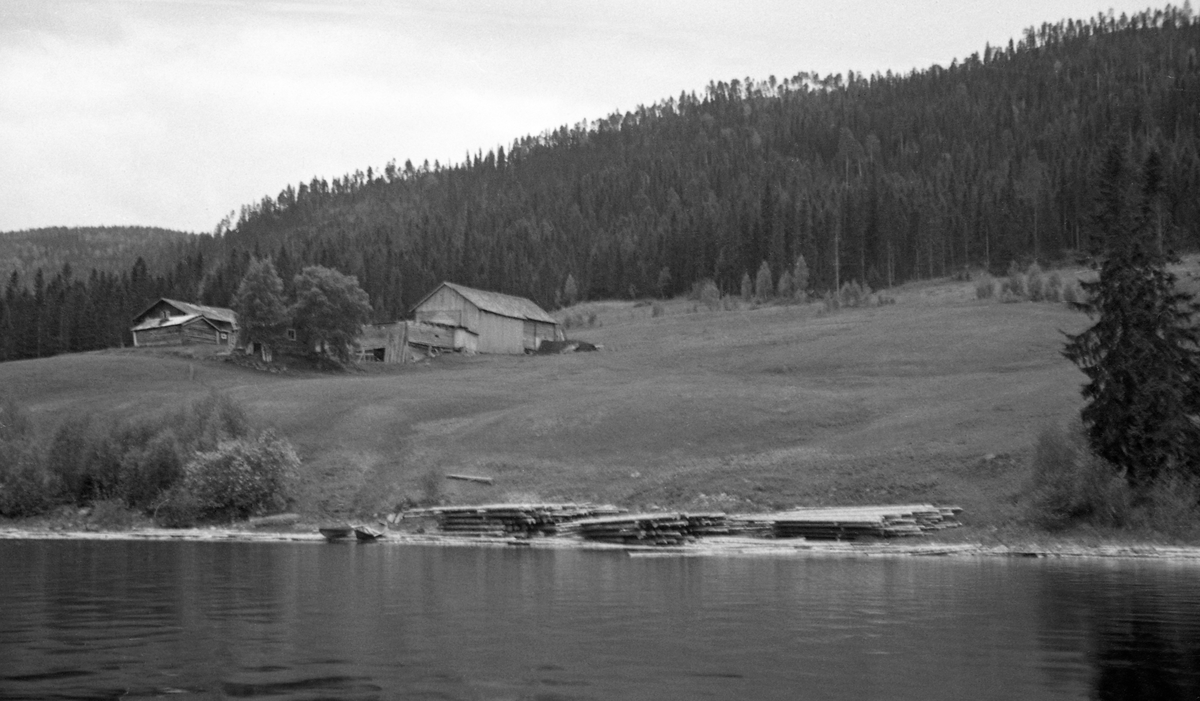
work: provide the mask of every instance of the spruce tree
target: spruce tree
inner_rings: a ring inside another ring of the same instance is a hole
[[[1173,256],[1163,250],[1152,230],[1154,201],[1160,191],[1160,166],[1157,153],[1150,153],[1138,188],[1130,174],[1124,151],[1115,147],[1108,153],[1100,178],[1096,232],[1103,249],[1098,280],[1081,283],[1087,300],[1073,305],[1097,320],[1095,324],[1078,335],[1069,335],[1063,354],[1079,366],[1089,379],[1082,390],[1086,403],[1081,414],[1093,451],[1120,469],[1131,486],[1145,486],[1161,476],[1176,475],[1200,476],[1200,334],[1191,318],[1200,308],[1189,295],[1176,290],[1175,276],[1166,269]]]
[[[273,346],[281,341],[289,320],[283,292],[283,283],[270,259],[255,259],[240,282],[233,301],[233,309],[237,313],[242,344],[248,347],[257,342]]]

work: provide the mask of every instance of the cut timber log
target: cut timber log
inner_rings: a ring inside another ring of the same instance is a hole
[[[458,474],[448,474],[444,476],[448,479],[472,482],[491,485],[493,482],[493,478],[489,477]]]

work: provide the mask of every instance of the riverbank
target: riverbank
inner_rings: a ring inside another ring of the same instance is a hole
[[[1008,543],[957,542],[916,539],[849,542],[713,536],[682,546],[634,546],[591,542],[569,537],[519,538],[473,538],[439,534],[389,531],[385,538],[366,545],[374,546],[414,545],[452,547],[504,547],[587,550],[625,552],[634,557],[736,556],[933,557],[982,557],[1143,559],[1166,560],[1200,564],[1200,546],[1119,543],[1103,544],[1083,544],[1066,541],[1051,543],[1040,542]],[[44,528],[0,528],[0,540],[158,541],[171,542],[301,543],[326,544],[336,547],[360,545],[354,541],[327,543],[314,527],[290,530],[266,531],[232,528],[171,529],[145,528],[123,531],[79,531]]]

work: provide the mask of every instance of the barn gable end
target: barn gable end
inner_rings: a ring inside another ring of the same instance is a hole
[[[413,308],[412,313],[415,321],[445,325],[446,321],[452,321],[456,328],[464,329],[474,336],[476,349],[481,353],[519,354],[536,350],[542,340],[559,340],[563,336],[557,321],[529,299],[471,288],[444,281]]]

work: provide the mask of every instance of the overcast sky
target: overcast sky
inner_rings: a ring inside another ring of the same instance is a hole
[[[348,1],[287,0],[0,0],[0,231],[52,226],[140,225],[209,232],[226,213],[313,176],[329,178],[395,160],[460,162],[466,153],[510,144],[516,137],[636,108],[685,91],[701,93],[710,80],[793,76],[801,71],[874,73],[942,65],[1018,36],[1025,27],[1048,21],[1143,9],[1145,4],[1080,0],[754,1],[648,0]]]

